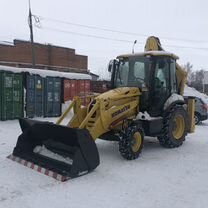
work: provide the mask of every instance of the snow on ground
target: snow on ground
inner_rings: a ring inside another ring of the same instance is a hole
[[[208,120],[197,127],[195,133],[188,135],[185,143],[180,148],[172,149],[166,149],[161,147],[156,139],[150,138],[145,138],[145,145],[141,157],[133,161],[125,161],[119,154],[117,142],[97,141],[97,145],[100,155],[101,163],[96,170],[91,173],[81,177],[64,182],[60,182],[14,162],[6,158],[12,151],[18,136],[21,132],[17,120],[0,122],[0,208],[9,208],[13,207],[18,208],[35,208],[40,207],[49,208],[80,208],[84,207],[115,208],[136,208],[140,207],[145,208],[165,208],[169,207],[173,208],[177,207],[184,208],[198,208],[207,207],[208,201]],[[54,121],[56,119],[49,119]]]

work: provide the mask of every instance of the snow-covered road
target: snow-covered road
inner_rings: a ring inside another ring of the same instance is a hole
[[[96,170],[89,174],[66,182],[59,182],[51,178],[9,160],[5,158],[12,152],[18,136],[21,132],[17,121],[7,121],[5,122],[0,122],[0,208],[35,208],[39,207],[50,208],[56,207],[67,208],[95,207],[104,208],[139,208],[165,208],[169,207],[174,208],[203,208],[208,206],[208,121],[196,127],[195,133],[188,135],[186,142],[180,148],[174,149],[165,149],[160,146],[156,139],[146,138],[144,148],[141,157],[134,161],[126,161],[119,155],[118,146],[116,142],[96,141],[100,155],[101,163]]]

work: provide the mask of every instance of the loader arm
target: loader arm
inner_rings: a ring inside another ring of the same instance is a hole
[[[176,64],[176,73],[177,83],[177,87],[179,91],[179,94],[183,96],[184,92],[185,85],[187,77],[187,73],[177,62]],[[156,36],[151,36],[146,40],[145,51],[166,51],[162,48],[159,38],[155,37]]]
[[[141,94],[138,88],[134,88],[124,87],[125,88],[120,88],[109,91],[98,96],[86,107],[81,106],[81,103],[79,97],[75,98],[75,99],[66,111],[67,113],[62,116],[56,124],[61,124],[60,120],[61,121],[66,117],[69,110],[73,107],[74,111],[74,115],[68,124],[68,127],[72,128],[87,129],[94,140],[106,133],[112,130],[120,130],[124,122],[130,119],[135,118],[138,112],[139,100],[139,95]]]

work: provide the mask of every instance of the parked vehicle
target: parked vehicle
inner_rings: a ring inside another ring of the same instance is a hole
[[[201,98],[197,97],[195,99],[195,124],[198,124],[203,121],[208,119],[208,103],[206,103],[206,101]],[[183,97],[185,98],[186,101],[187,99],[187,97]]]

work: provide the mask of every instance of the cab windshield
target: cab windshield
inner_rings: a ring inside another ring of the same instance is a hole
[[[118,66],[117,71],[115,78],[115,81],[116,87],[142,87],[148,87],[149,83],[149,78],[150,66],[149,59],[147,58],[137,58],[131,57],[127,59],[120,59]]]

